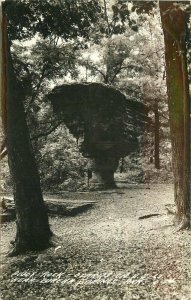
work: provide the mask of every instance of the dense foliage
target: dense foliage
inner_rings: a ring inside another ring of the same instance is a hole
[[[51,187],[56,190],[75,190],[84,189],[87,183],[86,180],[87,173],[86,167],[87,161],[80,153],[77,146],[76,139],[70,134],[68,129],[64,125],[60,125],[55,131],[54,133],[50,134],[48,139],[48,143],[42,143],[40,150],[37,155],[37,158],[39,162],[39,167],[40,173],[42,180],[42,186],[44,190],[48,191]]]
[[[95,0],[91,1],[75,0],[56,1],[56,0],[43,1],[35,0],[30,1],[26,0],[18,0],[16,1],[8,1],[6,4],[6,13],[9,19],[9,32],[11,40],[21,40],[33,38],[36,33],[40,34],[44,39],[48,37],[59,37],[65,39],[65,40],[73,38],[77,36],[87,36],[89,33],[89,29],[94,22],[96,21],[97,15],[100,11],[99,1]]]

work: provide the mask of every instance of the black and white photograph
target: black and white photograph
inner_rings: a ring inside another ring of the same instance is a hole
[[[190,169],[191,36],[191,1],[156,0],[0,0],[0,63],[1,67],[0,82],[1,99],[0,123],[0,300],[191,300],[191,290]]]

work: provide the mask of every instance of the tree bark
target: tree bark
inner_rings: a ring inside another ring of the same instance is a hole
[[[159,113],[158,102],[159,101],[155,100],[154,108],[155,122],[154,134],[155,138],[155,142],[154,146],[155,148],[154,155],[155,167],[156,169],[160,169],[160,126]]]
[[[178,225],[178,229],[183,229],[190,226],[190,190],[189,186],[190,174],[190,149],[189,145],[190,135],[190,111],[189,88],[187,64],[186,37],[187,23],[186,12],[179,7],[179,3],[175,5],[171,2],[160,2],[160,8],[163,31],[164,31],[165,53],[167,80],[167,87],[169,110],[170,124],[172,144],[172,154],[174,178],[175,201],[177,209],[176,218],[176,222]]]
[[[23,102],[24,94],[20,85],[16,78],[13,67],[10,51],[10,46],[8,41],[7,26],[7,22],[5,12],[3,11],[2,27],[3,39],[2,63],[3,77],[4,105],[7,105],[7,121],[6,128],[8,159],[9,167],[14,185],[14,191],[13,189],[16,212],[16,218],[17,232],[13,250],[9,255],[16,255],[29,250],[38,250],[47,248],[49,245],[49,241],[51,234],[48,221],[47,211],[43,199],[40,184],[40,180],[32,148],[30,141],[28,129],[25,117]]]

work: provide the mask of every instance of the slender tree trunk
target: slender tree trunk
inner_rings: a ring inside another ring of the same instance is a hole
[[[109,21],[108,17],[107,8],[106,0],[104,0],[104,5],[105,17],[107,25],[107,33],[109,37],[110,35],[110,28]]]
[[[154,108],[155,122],[154,137],[155,135],[155,143],[154,148],[155,146],[154,155],[155,167],[156,169],[160,169],[160,126],[159,113],[158,102],[159,101],[155,100]]]
[[[49,245],[49,240],[51,235],[46,208],[43,199],[40,184],[39,176],[32,148],[30,141],[28,129],[25,117],[23,101],[24,96],[22,92],[22,88],[17,80],[14,72],[8,39],[7,30],[7,23],[5,14],[3,11],[2,33],[3,31],[3,62],[2,66],[4,81],[3,80],[4,97],[5,95],[4,104],[8,107],[6,132],[7,140],[8,160],[10,171],[14,185],[14,198],[16,210],[16,219],[17,231],[14,248],[10,255],[16,255],[29,250],[37,250],[47,248]]]
[[[176,220],[180,230],[189,226],[190,226],[190,191],[189,187],[190,171],[190,149],[189,145],[190,135],[190,118],[189,87],[187,66],[186,45],[186,41],[185,43],[187,26],[186,19],[186,12],[178,7],[177,4],[176,8],[172,2],[160,2],[160,8],[162,24],[164,33],[165,51],[167,78],[167,85],[169,109],[170,123],[171,134],[172,142],[174,182],[175,194],[175,201],[177,209]]]
[[[123,156],[120,161],[120,173],[123,173],[124,171],[124,164],[125,160]]]

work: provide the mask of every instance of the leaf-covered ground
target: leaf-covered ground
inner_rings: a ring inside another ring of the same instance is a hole
[[[131,185],[109,192],[71,193],[70,198],[95,200],[98,202],[93,209],[75,217],[59,218],[50,218],[52,229],[57,236],[56,241],[58,247],[49,249],[40,253],[33,253],[14,258],[7,258],[6,253],[9,248],[9,240],[13,238],[15,233],[15,226],[14,222],[2,225],[1,250],[2,277],[1,282],[1,299],[5,300],[24,299],[28,300],[37,299],[89,299],[112,300],[122,299],[126,300],[137,299],[166,299],[187,300],[191,299],[191,290],[190,241],[191,231],[176,232],[172,224],[172,216],[167,214],[165,204],[173,204],[173,187],[170,185],[158,184],[146,190],[143,185]],[[155,213],[160,215],[144,219],[138,219],[142,216]]]

